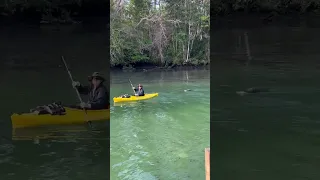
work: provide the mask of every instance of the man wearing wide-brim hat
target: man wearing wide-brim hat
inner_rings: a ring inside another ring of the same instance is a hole
[[[99,72],[95,72],[90,76],[88,76],[88,80],[91,84],[88,86],[84,86],[80,84],[80,82],[75,81],[72,83],[75,88],[77,88],[80,94],[88,95],[89,97],[88,102],[86,103],[81,103],[79,106],[82,108],[97,110],[102,109],[108,109],[109,107],[109,93],[107,89],[103,84],[105,80],[105,78]]]

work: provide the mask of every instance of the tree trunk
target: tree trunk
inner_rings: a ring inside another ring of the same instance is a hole
[[[188,26],[188,38],[187,49],[187,53],[185,62],[188,62],[189,61],[190,51],[190,45],[191,37],[190,39],[191,34],[190,36],[191,32],[191,29],[190,31],[191,27],[190,21],[189,19]]]

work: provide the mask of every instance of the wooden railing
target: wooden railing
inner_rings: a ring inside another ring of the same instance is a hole
[[[206,180],[210,180],[210,148],[205,148],[205,166]]]

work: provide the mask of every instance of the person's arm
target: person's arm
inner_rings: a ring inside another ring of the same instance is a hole
[[[76,87],[80,94],[84,95],[88,95],[90,91],[90,87],[89,86],[85,86],[81,85],[80,86],[76,86]]]
[[[96,100],[90,103],[92,109],[100,109],[107,108],[104,106],[109,103],[108,101],[108,97],[107,90],[105,88],[101,88],[98,93],[98,95],[96,99],[94,99]]]
[[[136,93],[138,89],[134,87],[133,88],[134,92]]]
[[[134,94],[135,96],[139,95],[137,93],[138,89],[134,87],[133,86]]]
[[[72,86],[78,90],[80,94],[87,95],[88,95],[90,91],[90,87],[88,86],[84,86],[80,84],[81,83],[77,81],[73,81],[72,84]]]

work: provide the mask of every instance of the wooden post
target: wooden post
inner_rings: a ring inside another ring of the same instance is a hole
[[[249,40],[248,37],[248,33],[246,32],[245,31],[244,35],[246,47],[246,52],[248,60],[246,65],[248,66],[250,63],[250,62],[252,59],[250,48]]]
[[[205,148],[205,166],[206,180],[210,180],[210,148]]]

